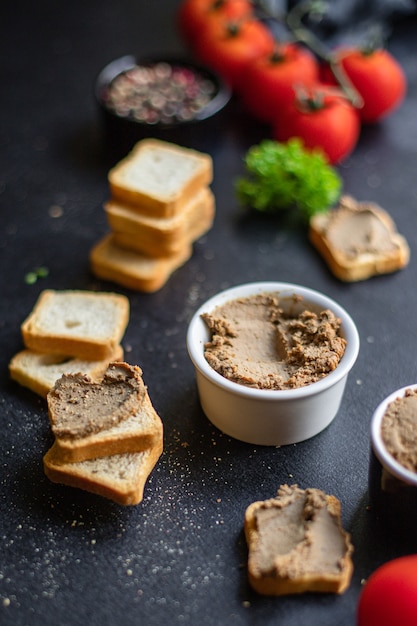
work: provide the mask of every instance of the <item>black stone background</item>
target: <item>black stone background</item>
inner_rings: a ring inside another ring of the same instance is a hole
[[[157,294],[135,293],[95,279],[89,271],[88,251],[107,230],[102,204],[108,197],[106,174],[114,159],[105,152],[93,91],[94,78],[103,66],[121,55],[185,51],[173,25],[177,1],[143,2],[101,0],[63,2],[18,0],[1,6],[0,185],[0,354],[0,622],[6,626],[153,624],[248,625],[353,625],[362,581],[382,562],[416,550],[416,541],[406,534],[389,532],[368,506],[369,425],[374,408],[392,390],[416,382],[417,125],[415,115],[417,99],[416,21],[413,16],[394,20],[388,47],[402,63],[410,86],[403,106],[380,124],[363,129],[356,151],[339,168],[345,191],[362,200],[375,200],[388,210],[411,247],[411,262],[402,272],[355,284],[344,284],[335,279],[310,244],[303,229],[289,229],[277,220],[260,218],[238,208],[232,181],[243,172],[242,158],[249,147],[267,135],[268,130],[248,117],[234,101],[220,130],[206,144],[213,157],[217,216],[212,230],[195,245],[193,257]],[[211,426],[199,407],[193,369],[185,349],[186,326],[195,309],[212,294],[233,285],[259,279],[295,282],[325,292],[347,309],[355,320],[362,340],[359,358],[350,375],[340,412],[329,428],[310,441],[282,448],[250,446],[228,438]],[[51,484],[43,474],[42,459],[51,442],[45,401],[8,379],[8,360],[23,347],[19,327],[43,288],[118,290],[130,297],[131,316],[124,340],[127,361],[141,365],[151,398],[165,425],[164,453],[146,485],[144,502],[128,509],[84,492]],[[355,547],[353,583],[344,595],[262,598],[250,591],[246,576],[247,551],[242,529],[244,510],[253,501],[274,496],[279,485],[286,482],[323,489],[341,499],[344,526],[351,532]],[[32,285],[25,284],[25,274],[37,266],[47,266],[50,275]],[[54,206],[62,209],[62,217],[52,217]]]

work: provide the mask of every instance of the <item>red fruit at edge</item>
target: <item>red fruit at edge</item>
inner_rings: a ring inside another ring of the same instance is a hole
[[[317,60],[307,49],[295,44],[277,44],[272,53],[264,54],[255,58],[249,62],[245,69],[244,78],[240,87],[240,95],[249,112],[262,121],[271,122],[285,109],[292,105],[295,95],[295,86],[302,86],[308,87],[319,81],[319,66]]]
[[[269,29],[261,22],[255,19],[247,19],[242,21],[223,23],[219,21],[209,23],[195,43],[194,48],[195,55],[201,62],[220,74],[231,87],[238,91],[247,63],[260,55],[271,53],[274,47],[274,39]]]
[[[360,121],[356,110],[343,96],[332,93],[326,93],[318,86],[314,94],[305,101],[295,99],[293,105],[286,110],[276,121],[273,128],[274,139],[283,143],[294,137],[299,137],[307,149],[321,149],[331,164],[341,163],[353,150],[358,140],[360,132]],[[321,104],[317,94],[321,94]]]
[[[183,0],[177,11],[177,24],[179,32],[184,39],[192,45],[192,42],[199,37],[201,31],[206,28],[207,24],[212,21],[219,20],[225,23],[248,17],[253,15],[253,8],[250,0]]]
[[[345,72],[352,84],[361,96],[363,100],[363,107],[358,110],[362,121],[366,123],[376,122],[395,110],[402,102],[406,93],[407,84],[405,75],[400,65],[386,49],[377,49],[370,52],[352,48],[345,48],[337,51],[335,58]]]
[[[361,592],[357,609],[357,626],[391,626],[395,625],[402,626],[415,626],[417,622],[417,554],[412,554],[394,559],[385,563],[371,574]]]

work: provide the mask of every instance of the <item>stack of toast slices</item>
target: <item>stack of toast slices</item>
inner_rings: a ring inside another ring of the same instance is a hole
[[[137,504],[142,500],[145,483],[163,450],[163,429],[161,420],[154,408],[143,380],[141,368],[124,363],[121,343],[129,318],[129,300],[121,294],[72,290],[64,291],[45,290],[40,295],[32,311],[20,327],[25,348],[14,356],[8,365],[11,378],[46,399],[54,443],[44,457],[44,471],[52,481],[78,488],[103,496],[123,505]]]
[[[110,199],[103,205],[110,230],[91,250],[90,261],[92,271],[99,278],[117,283],[132,290],[147,292],[156,292],[165,284],[173,272],[185,263],[192,255],[193,243],[200,238],[211,228],[215,214],[215,199],[210,187],[213,177],[213,166],[211,157],[207,154],[156,139],[144,139],[135,145],[132,151],[109,171],[108,178]]]
[[[146,482],[163,451],[163,424],[153,406],[146,387],[143,382],[141,368],[123,362],[111,363],[100,380],[94,380],[82,374],[64,374],[47,395],[48,411],[51,427],[55,440],[43,459],[45,473],[51,481],[84,490],[104,497],[122,505],[135,505],[142,501]]]

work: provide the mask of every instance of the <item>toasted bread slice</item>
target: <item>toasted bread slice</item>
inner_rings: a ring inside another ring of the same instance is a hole
[[[135,413],[115,426],[76,440],[63,437],[55,437],[56,463],[72,463],[116,454],[133,453],[154,447],[162,436],[163,429],[162,422],[155,410],[147,393],[146,393],[140,409]]]
[[[357,203],[352,197],[344,196],[336,209],[323,214],[317,214],[310,220],[309,235],[310,241],[322,256],[333,274],[342,281],[351,282],[364,280],[376,275],[391,273],[403,268],[409,263],[409,249],[406,239],[397,232],[395,224],[387,212],[377,205],[372,203]]]
[[[276,497],[265,501],[254,502],[245,510],[244,529],[249,551],[248,562],[248,573],[249,581],[254,590],[263,595],[283,595],[307,592],[343,593],[349,586],[353,570],[351,555],[353,550],[349,534],[342,529],[340,517],[340,503],[334,496],[330,496],[317,489],[302,490],[295,485],[282,485]]]
[[[45,474],[51,481],[80,489],[102,496],[122,505],[137,505],[143,498],[144,487],[149,476],[163,451],[162,438],[154,446],[140,452],[120,454],[74,463],[61,464],[60,453],[55,443],[45,455],[43,461]]]
[[[56,382],[63,374],[76,373],[81,373],[89,376],[94,379],[100,378],[104,373],[108,366],[110,361],[119,361],[123,359],[124,354],[122,346],[118,345],[108,359],[97,361],[82,360],[71,356],[64,355],[46,354],[27,349],[21,351],[12,358],[9,364],[9,371],[11,378],[23,386],[28,388],[42,397],[45,398]]]
[[[121,247],[138,252],[145,255],[156,258],[170,256],[179,252],[198,239],[211,228],[215,212],[214,201],[214,196],[208,188],[204,188],[188,202],[181,213],[169,218],[157,218],[142,216],[127,206],[111,200],[104,205],[109,225],[114,234],[114,242]]]
[[[52,430],[55,436],[56,463],[76,462],[99,457],[130,452],[138,452],[155,445],[162,436],[162,423],[152,404],[142,379],[140,368],[122,362],[110,364],[101,381],[94,381],[88,377],[80,375],[64,375],[57,382],[47,397],[49,416]]]
[[[126,203],[141,214],[157,217],[170,217],[181,211],[184,206],[201,188],[211,183],[213,176],[213,167],[210,155],[156,139],[142,139],[125,158],[114,166],[108,173],[108,180],[111,197]]]
[[[129,320],[129,299],[121,294],[71,290],[64,291],[44,290],[40,295],[33,310],[20,327],[25,347],[38,352],[69,355],[88,360],[102,360],[109,359],[120,343]]]
[[[90,254],[90,262],[92,271],[98,278],[113,282],[136,291],[149,292],[154,292],[162,288],[174,271],[184,264],[192,255],[192,246],[188,245],[173,255],[165,257],[154,258],[122,248],[115,243],[113,233],[109,233],[94,246]]]

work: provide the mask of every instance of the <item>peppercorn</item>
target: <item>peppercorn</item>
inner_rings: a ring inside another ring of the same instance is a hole
[[[216,90],[215,84],[208,78],[194,69],[179,65],[172,65],[167,62],[158,62],[153,65],[135,66],[121,73],[113,79],[108,88],[105,98],[107,107],[119,116],[135,120],[142,123],[153,124],[171,124],[193,120],[197,115],[210,101],[214,97]]]

